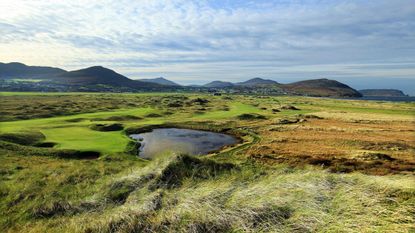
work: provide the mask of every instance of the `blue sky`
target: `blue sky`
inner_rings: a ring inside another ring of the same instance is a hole
[[[0,62],[18,61],[32,65],[56,66],[71,70],[96,65],[102,65],[113,69],[131,78],[148,78],[162,76],[183,84],[202,83],[213,80],[239,81],[255,77],[269,78],[283,82],[314,78],[331,78],[340,80],[360,88],[366,82],[387,87],[401,86],[408,92],[415,93],[410,86],[415,82],[415,0],[330,0],[231,1],[149,0],[88,0],[55,1],[49,0],[1,0],[0,5]]]

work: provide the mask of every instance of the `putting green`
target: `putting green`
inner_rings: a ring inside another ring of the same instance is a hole
[[[58,144],[55,148],[99,151],[103,153],[107,153],[120,152],[124,150],[128,142],[128,137],[124,135],[121,131],[107,132],[94,131],[86,127],[67,127],[63,128],[54,128],[40,131],[46,136],[47,141],[57,142]]]
[[[235,117],[241,114],[248,113],[257,113],[262,111],[258,108],[251,105],[250,105],[237,102],[235,103],[230,104],[230,110],[228,111],[214,111],[206,113],[202,115],[198,115],[194,116],[194,118],[199,119],[215,119],[215,120]]]

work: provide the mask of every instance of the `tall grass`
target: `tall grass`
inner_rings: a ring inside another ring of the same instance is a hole
[[[312,149],[322,151],[321,145],[340,146],[331,143],[333,138],[320,119],[309,119],[302,125],[271,125],[279,119],[309,112],[328,118],[340,135],[346,127],[343,123],[355,119],[366,119],[380,120],[383,115],[401,127],[390,128],[397,134],[386,134],[385,127],[378,122],[372,124],[382,129],[378,135],[378,140],[398,141],[398,135],[409,134],[404,122],[395,122],[404,119],[414,120],[402,111],[413,110],[413,105],[402,105],[296,97],[241,97],[235,96],[231,98],[213,97],[203,107],[191,103],[198,95],[175,96],[150,94],[142,95],[113,95],[87,94],[78,98],[74,95],[20,96],[12,94],[4,106],[4,116],[1,123],[0,150],[0,232],[415,232],[415,179],[411,171],[398,175],[372,176],[359,173],[339,174],[331,173],[316,166],[308,166],[303,157],[295,157],[302,162],[300,167],[293,167],[287,164],[277,164],[279,156],[290,157],[272,149],[289,145],[294,155],[304,152],[310,154]],[[243,142],[237,146],[206,157],[196,157],[168,154],[162,155],[151,161],[143,161],[135,156],[137,148],[125,134],[161,126],[171,126],[226,132],[237,135]],[[318,128],[314,134],[326,136],[317,144],[312,140],[314,148],[305,148],[311,141],[290,141],[284,130],[294,135],[298,133],[295,128],[301,128],[309,136],[311,129]],[[121,122],[125,127],[124,131],[103,132],[90,129],[91,124],[111,124]],[[100,153],[100,157],[92,160],[80,160],[78,150],[93,150]],[[256,119],[238,121],[237,117],[243,114],[262,114],[267,120]],[[278,108],[283,104],[290,104],[300,107],[300,111],[284,110],[280,112],[272,112],[272,108]],[[353,137],[354,146],[338,138],[345,149],[351,150],[360,145],[360,141]],[[403,143],[408,146],[398,153],[409,157],[412,143]],[[54,148],[40,148],[41,143],[55,142]],[[18,120],[24,115],[30,118],[43,117],[44,112],[50,118]],[[160,114],[158,118],[145,118],[150,113]],[[30,109],[22,106],[31,97]],[[332,161],[337,158],[330,153],[326,159]],[[326,160],[314,160],[313,164],[320,164]],[[104,99],[104,107],[97,104]],[[281,129],[280,133],[268,129]],[[203,110],[203,115],[194,113]],[[274,162],[267,163],[267,157]],[[122,108],[114,111],[114,106]],[[363,108],[361,104],[369,105]]]
[[[187,156],[175,156],[167,155],[156,159],[142,169],[128,172],[111,179],[95,194],[84,200],[99,203],[100,208],[92,208],[79,213],[65,213],[34,221],[21,229],[30,229],[35,232],[52,229],[70,232],[410,232],[414,223],[413,211],[415,202],[414,178],[410,176],[398,176],[376,177],[359,174],[332,174],[319,169],[308,167],[301,169],[292,168],[285,165],[266,167],[248,161],[237,166],[223,164],[207,159],[199,159]],[[125,190],[122,203],[108,201],[113,194]],[[171,180],[165,179],[167,174]]]

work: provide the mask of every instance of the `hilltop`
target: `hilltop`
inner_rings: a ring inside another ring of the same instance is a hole
[[[204,85],[203,86],[203,87],[216,88],[233,87],[237,86],[252,87],[257,87],[261,85],[278,85],[279,83],[275,81],[267,79],[264,79],[256,77],[256,78],[251,79],[247,80],[248,81],[234,83],[230,82],[221,81],[219,80],[213,81]]]
[[[376,96],[393,97],[403,97],[407,96],[401,90],[393,89],[366,89],[358,91],[364,96]]]
[[[153,83],[167,86],[182,86],[179,84],[169,80],[162,77],[157,77],[159,78],[147,79],[140,79],[136,81],[140,81],[149,83]]]
[[[243,82],[234,83],[219,81],[214,81],[204,85],[203,87],[221,89],[223,88],[230,89],[234,92],[242,92],[262,94],[272,93],[273,94],[281,94],[304,95],[310,96],[333,97],[362,97],[359,92],[347,85],[339,82],[335,80],[323,79],[308,80],[286,84],[279,83],[273,80],[258,78],[254,78]]]
[[[236,85],[245,86],[250,86],[267,85],[275,85],[280,84],[277,82],[272,80],[266,79],[264,79],[256,77],[256,78],[251,79],[243,82],[236,83]]]
[[[213,81],[204,85],[203,86],[203,87],[214,88],[219,88],[232,87],[236,85],[230,82],[218,81]]]
[[[162,85],[130,79],[110,69],[100,66],[94,66],[87,68],[68,72],[61,75],[55,80],[61,83],[72,85],[88,86],[95,85],[106,85],[112,87],[120,87],[132,89],[143,89],[158,88],[162,88]]]
[[[284,85],[284,89],[291,92],[304,95],[312,96],[331,97],[329,96],[348,97],[361,97],[362,95],[356,90],[352,88],[347,85],[342,83],[335,80],[325,79],[315,79],[313,80],[308,80],[296,82]]]
[[[0,63],[0,78],[10,79],[11,78],[18,78],[35,79],[39,78],[50,79],[58,75],[68,72],[59,68],[43,66],[28,66],[22,63],[14,62],[10,63]]]
[[[58,76],[58,81],[70,84],[89,85],[105,84],[110,85],[120,86],[125,85],[132,85],[133,81],[122,75],[117,73],[114,71],[101,66],[94,66],[88,68],[72,71],[63,74]]]

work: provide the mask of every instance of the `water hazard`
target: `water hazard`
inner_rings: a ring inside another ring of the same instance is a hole
[[[194,155],[204,155],[230,145],[236,144],[238,141],[235,137],[225,134],[206,131],[195,130],[175,128],[161,128],[159,129],[154,129],[153,131],[139,134],[133,134],[129,136],[132,138],[138,140],[141,144],[139,156],[143,158],[152,158],[158,154],[166,152],[170,152]]]

